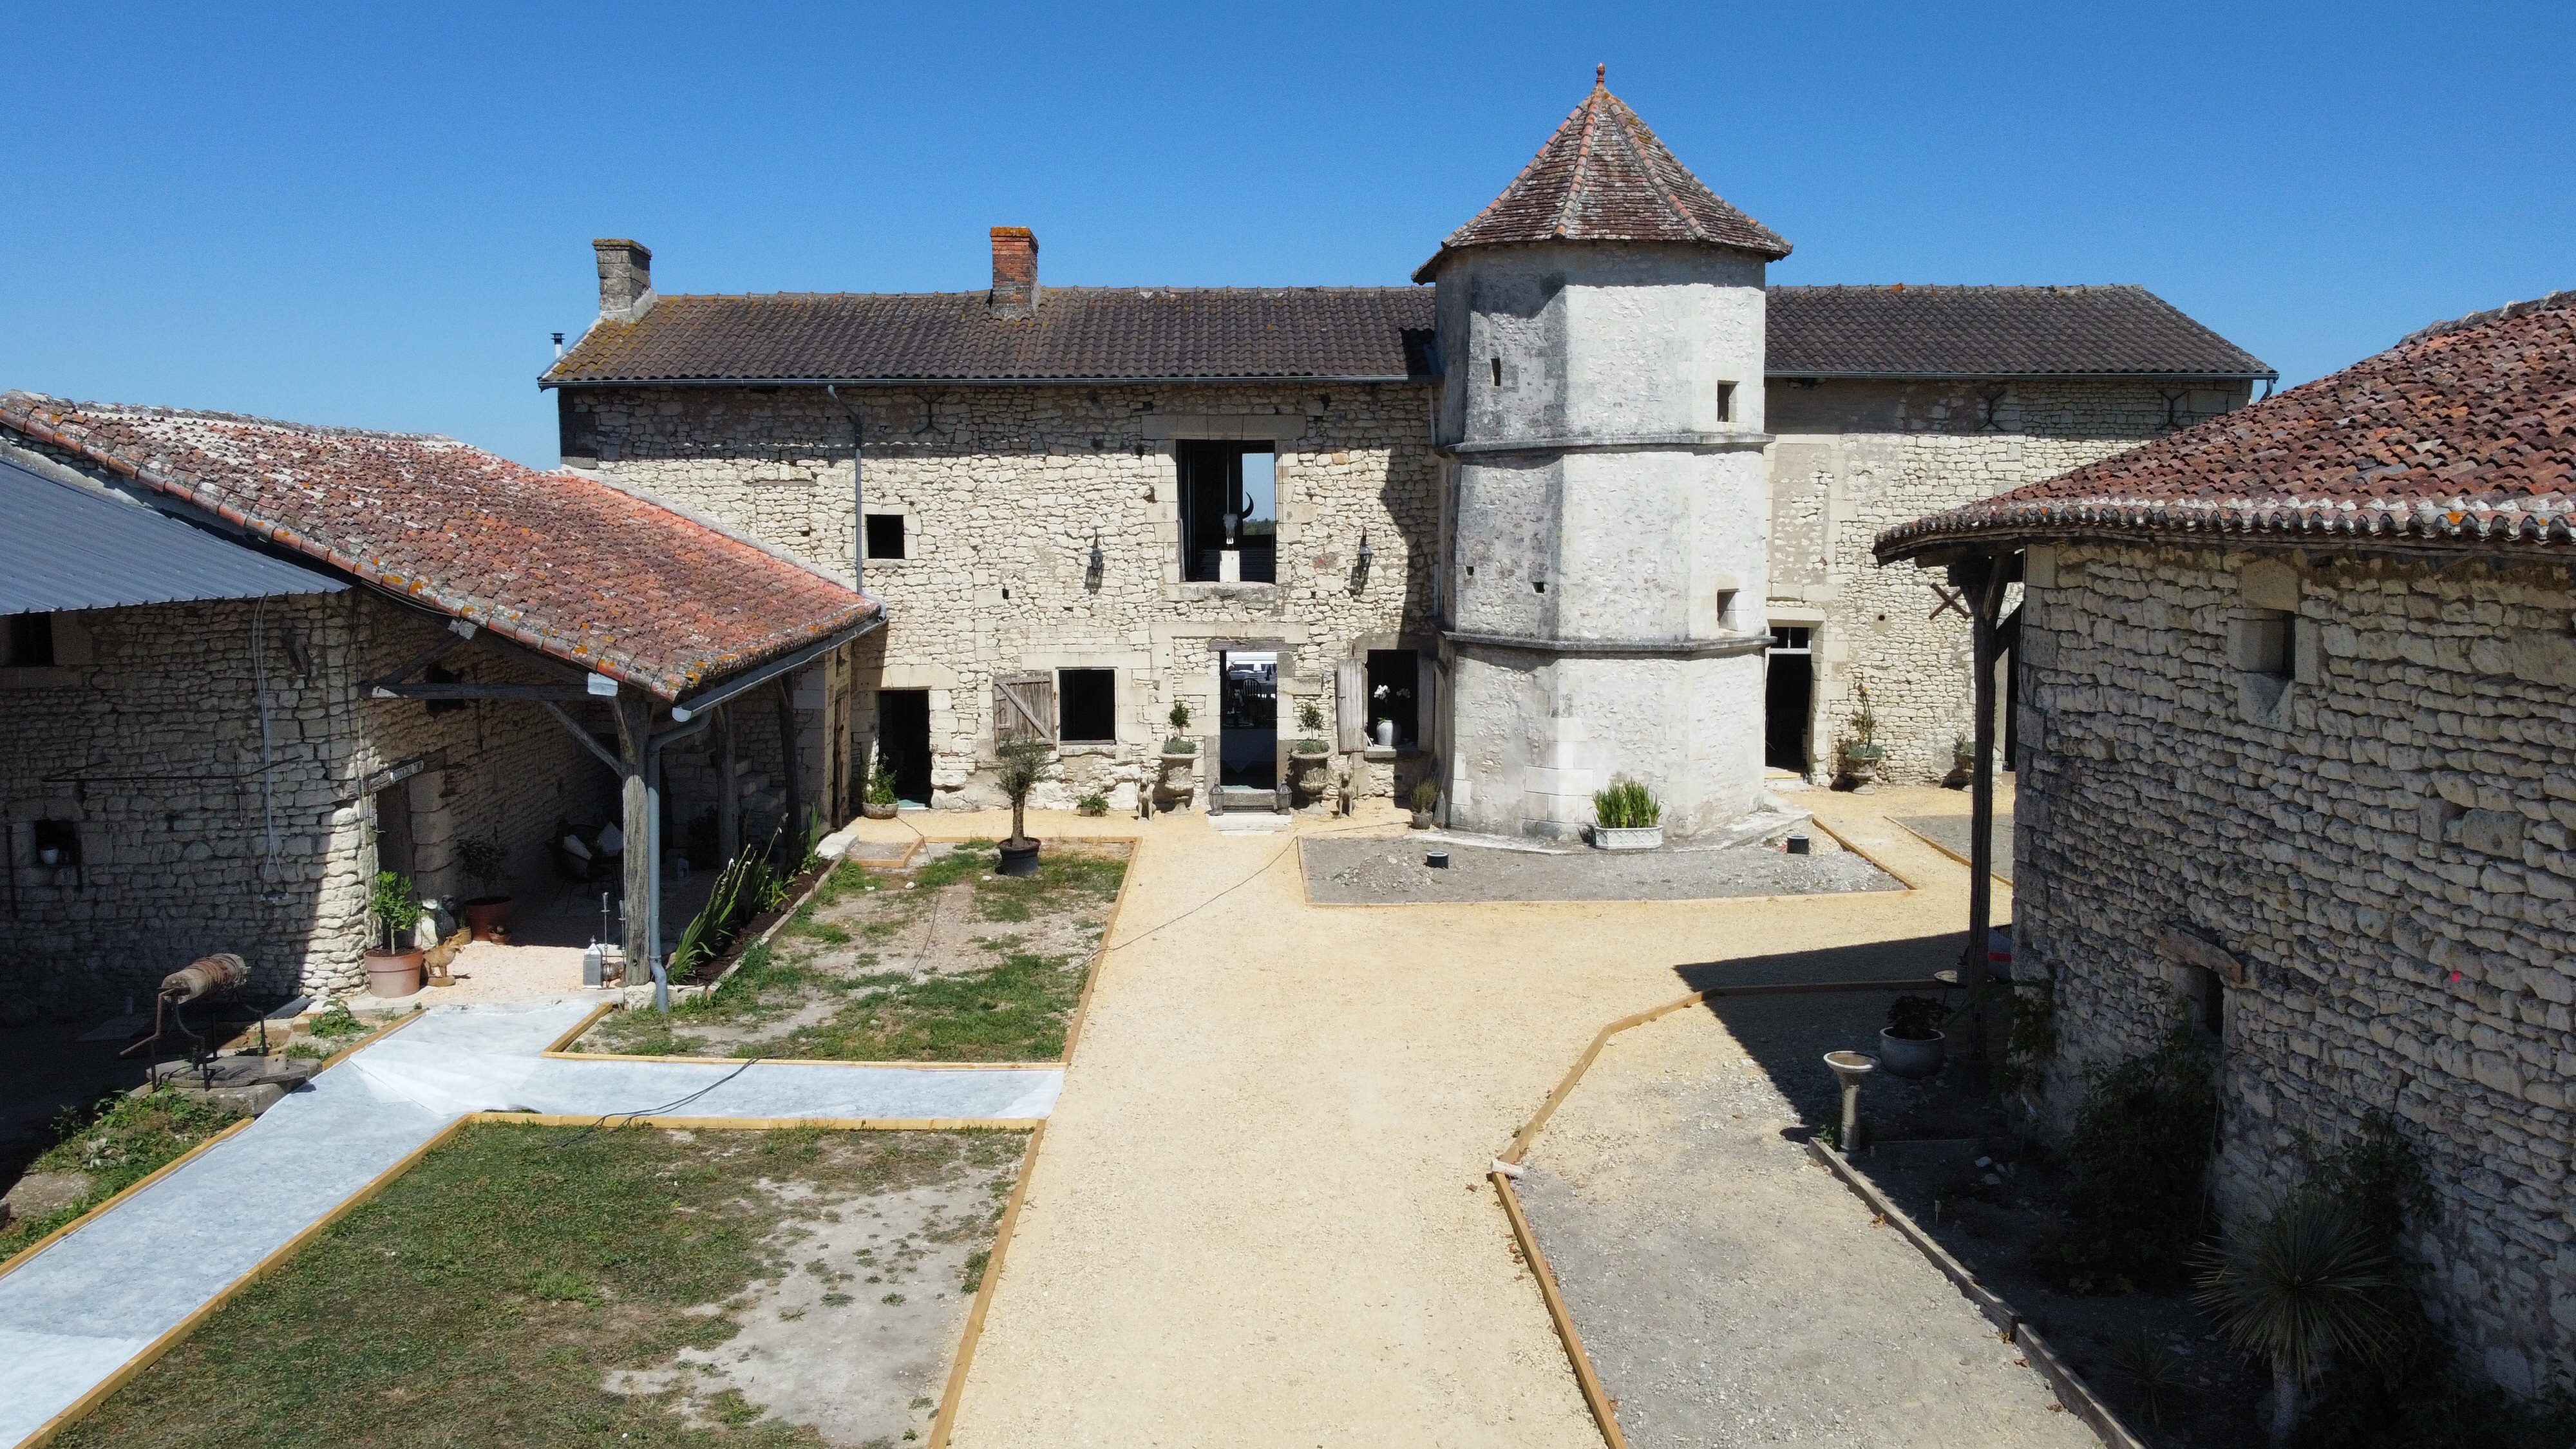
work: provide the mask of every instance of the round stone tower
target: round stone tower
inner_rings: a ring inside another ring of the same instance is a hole
[[[1594,821],[1593,794],[1621,777],[1645,783],[1660,800],[1668,838],[1714,834],[1752,812],[1762,795],[1769,493],[1763,452],[1765,264],[1789,254],[1787,242],[1708,191],[1621,101],[1598,84],[1518,178],[1414,275],[1437,286],[1437,349],[1445,383],[1437,430],[1444,464],[1442,609],[1449,676],[1444,724],[1448,824],[1470,831],[1568,838]]]

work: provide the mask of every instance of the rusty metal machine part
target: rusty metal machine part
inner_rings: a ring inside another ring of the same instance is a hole
[[[219,953],[200,958],[189,965],[164,977],[158,995],[176,1005],[192,1002],[208,996],[235,990],[247,983],[249,975],[245,959],[234,953]]]

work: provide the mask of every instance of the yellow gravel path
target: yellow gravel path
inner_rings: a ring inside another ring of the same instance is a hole
[[[1596,1446],[1601,1442],[1483,1172],[1607,1021],[1686,994],[1676,964],[1862,946],[1873,963],[1926,972],[1956,959],[1967,871],[1883,817],[1965,810],[1959,792],[1893,789],[1867,798],[1811,790],[1797,800],[1918,890],[1769,900],[1533,905],[1322,907],[1306,904],[1291,833],[1222,836],[1198,815],[1139,821],[1031,814],[1033,835],[1141,835],[1128,891],[968,1379],[954,1439],[959,1449],[1029,1446]],[[870,835],[998,836],[1008,827],[989,815],[911,815],[867,826]],[[1354,829],[1354,821],[1299,820],[1299,831]],[[1757,961],[1741,979],[1773,979]]]

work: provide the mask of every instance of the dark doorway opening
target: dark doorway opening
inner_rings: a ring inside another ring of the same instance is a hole
[[[1810,768],[1810,731],[1814,682],[1810,630],[1804,627],[1774,627],[1773,642],[1767,653],[1765,740],[1765,762],[1767,767],[1807,774]]]
[[[1419,748],[1418,686],[1420,673],[1419,654],[1412,650],[1371,650],[1367,656],[1368,707],[1366,723],[1372,743],[1376,738],[1376,724],[1381,720],[1392,721],[1394,745],[1408,749]]]
[[[1277,786],[1277,655],[1266,653],[1229,653],[1222,655],[1221,742],[1221,785],[1271,789]]]
[[[932,760],[928,690],[880,690],[877,695],[877,746],[889,771],[893,774],[899,802],[916,806],[928,806],[932,791]]]
[[[1275,459],[1270,443],[1189,440],[1174,445],[1180,492],[1183,579],[1196,582],[1225,582],[1227,555],[1236,559],[1235,582],[1276,582],[1276,504]]]
[[[375,799],[377,826],[378,872],[392,872],[408,879],[415,873],[414,845],[408,783],[399,783],[377,792]]]

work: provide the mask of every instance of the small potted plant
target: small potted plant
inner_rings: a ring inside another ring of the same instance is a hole
[[[482,893],[459,904],[474,940],[506,942],[512,926],[513,898],[496,892],[496,886],[508,868],[508,852],[496,836],[463,840],[458,847],[458,860],[464,872],[480,886]]]
[[[1416,781],[1411,792],[1411,828],[1416,829],[1429,829],[1434,826],[1439,794],[1436,784],[1428,778]]]
[[[998,765],[995,782],[1012,804],[1012,833],[1000,846],[996,874],[1025,878],[1036,873],[1040,842],[1026,834],[1024,818],[1027,798],[1037,785],[1056,777],[1056,763],[1052,745],[1041,739],[1023,737],[1004,741],[997,747]]]
[[[1884,755],[1884,749],[1874,741],[1875,717],[1864,685],[1859,692],[1859,708],[1851,718],[1852,736],[1840,745],[1844,773],[1851,780],[1854,793],[1873,793],[1879,767]]]
[[[1616,776],[1609,787],[1595,794],[1596,822],[1590,833],[1591,843],[1600,850],[1652,850],[1661,846],[1660,803],[1644,783]]]
[[[1109,807],[1109,802],[1106,795],[1096,790],[1082,796],[1078,801],[1076,807],[1078,813],[1087,817],[1101,817],[1107,814]]]
[[[416,931],[424,912],[410,880],[391,871],[378,873],[366,909],[381,947],[371,944],[364,954],[370,994],[379,997],[405,997],[415,993],[421,988],[425,951],[415,945],[402,945]]]
[[[1972,780],[1978,752],[1969,736],[1962,734],[1954,737],[1954,764],[1950,776],[1944,783],[1953,788],[1962,788]]]
[[[895,778],[881,751],[872,746],[869,767],[863,790],[862,812],[865,818],[876,820],[892,819],[897,815],[899,806]]]
[[[1882,1030],[1881,1062],[1887,1071],[1899,1077],[1922,1078],[1938,1074],[1945,1060],[1945,1036],[1938,1028],[1951,1014],[1938,999],[1916,995],[1900,995],[1890,1006],[1887,1027]]]
[[[1194,791],[1193,776],[1196,765],[1197,742],[1186,734],[1192,718],[1192,712],[1186,702],[1175,700],[1167,715],[1173,733],[1163,744],[1160,756],[1160,780],[1161,798],[1157,807],[1167,811],[1186,807]]]

